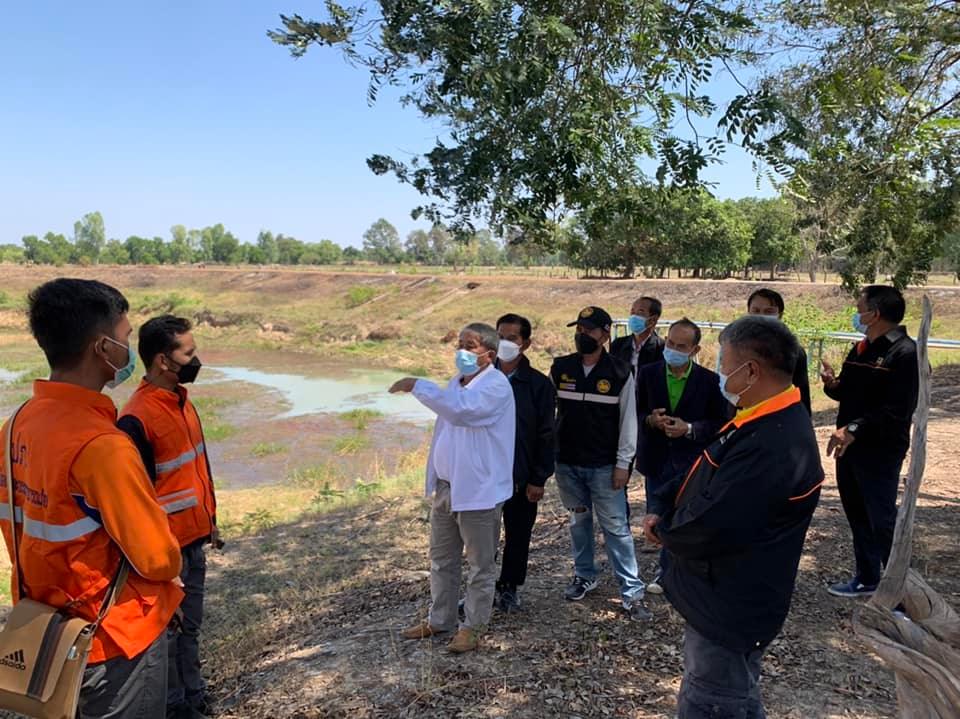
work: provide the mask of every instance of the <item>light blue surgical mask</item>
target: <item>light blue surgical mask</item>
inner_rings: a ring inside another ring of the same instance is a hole
[[[684,353],[666,346],[663,351],[663,358],[667,365],[671,367],[680,367],[685,365],[689,360],[689,354]]]
[[[735,393],[729,392],[726,388],[727,380],[742,369],[747,366],[748,362],[744,363],[727,375],[719,371],[719,359],[718,361],[719,387],[721,393],[727,401],[735,407],[739,406],[742,393]]]
[[[129,344],[125,344],[117,341],[107,336],[107,340],[119,346],[126,348],[128,353],[128,362],[122,367],[117,367],[105,359],[107,363],[115,373],[113,379],[107,382],[107,387],[112,389],[123,383],[133,375],[136,365],[136,356]]]
[[[632,334],[640,334],[645,331],[649,323],[649,318],[643,315],[632,314],[628,319],[628,328]]]
[[[852,324],[855,331],[864,334],[866,334],[868,330],[868,326],[862,320],[861,313],[855,312],[852,318]]]
[[[465,377],[471,376],[479,371],[478,362],[478,355],[468,350],[462,349],[458,349],[455,356],[455,362],[457,370]]]

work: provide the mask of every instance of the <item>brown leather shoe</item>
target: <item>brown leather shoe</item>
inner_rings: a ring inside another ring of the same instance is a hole
[[[424,621],[419,624],[412,627],[408,628],[401,632],[401,636],[406,639],[415,640],[421,640],[443,632],[431,626],[428,622]]]
[[[461,628],[447,646],[447,650],[453,653],[465,653],[478,649],[479,639],[477,632],[466,628]]]

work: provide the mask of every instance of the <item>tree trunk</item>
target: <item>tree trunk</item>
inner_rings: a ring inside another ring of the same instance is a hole
[[[770,269],[770,275],[769,279],[773,282],[776,278],[777,263],[772,261]]]
[[[854,614],[854,630],[893,670],[896,676],[899,716],[905,719],[956,719],[960,705],[960,616],[910,566],[916,505],[926,460],[926,438],[930,401],[930,369],[927,346],[932,318],[931,304],[928,296],[923,297],[923,315],[918,340],[918,358],[920,381],[920,394],[915,419],[910,467],[905,491],[898,514],[891,556],[878,589],[869,602]],[[905,617],[893,611],[899,605],[903,606]]]

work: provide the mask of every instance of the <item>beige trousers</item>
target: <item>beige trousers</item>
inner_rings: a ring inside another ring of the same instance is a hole
[[[465,601],[465,620],[461,627],[481,632],[490,620],[497,576],[496,551],[499,539],[502,503],[488,510],[453,512],[451,508],[450,484],[440,479],[437,485],[430,516],[431,604],[428,623],[437,630],[451,631],[459,624],[457,612],[461,579],[462,559],[465,550],[468,566]]]

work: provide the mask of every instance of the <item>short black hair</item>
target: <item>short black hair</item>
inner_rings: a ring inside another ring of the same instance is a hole
[[[754,291],[749,297],[747,303],[748,310],[754,299],[758,297],[765,299],[778,308],[779,313],[782,315],[785,310],[785,306],[783,298],[780,294],[774,290],[767,288],[761,288]]]
[[[120,318],[129,311],[128,301],[117,289],[99,281],[69,278],[58,278],[47,282],[31,291],[28,296],[28,308],[30,330],[44,353],[51,368],[67,370],[75,368],[81,360],[85,349],[99,334],[110,335]]]
[[[521,335],[524,340],[530,340],[532,333],[532,327],[530,321],[526,318],[517,314],[509,313],[502,316],[497,320],[496,327],[498,330],[501,324],[518,324],[521,329]]]
[[[702,333],[699,326],[687,317],[683,317],[683,318],[672,323],[669,329],[671,329],[676,326],[687,327],[693,330],[694,336],[694,344],[699,345],[702,337]]]
[[[774,371],[787,378],[793,377],[800,352],[799,342],[787,326],[781,321],[774,318],[751,315],[745,315],[725,327],[719,335],[719,342],[727,343],[752,356]]]
[[[138,352],[144,365],[148,370],[157,354],[167,354],[180,347],[177,337],[191,331],[192,325],[188,319],[174,316],[168,314],[151,319],[141,326],[139,333]]]
[[[906,307],[904,298],[901,292],[893,286],[877,285],[868,285],[861,290],[869,309],[878,311],[880,317],[890,322],[899,324],[904,318]]]
[[[635,301],[647,301],[650,305],[650,314],[660,317],[662,313],[662,304],[659,299],[649,296],[642,296]]]

